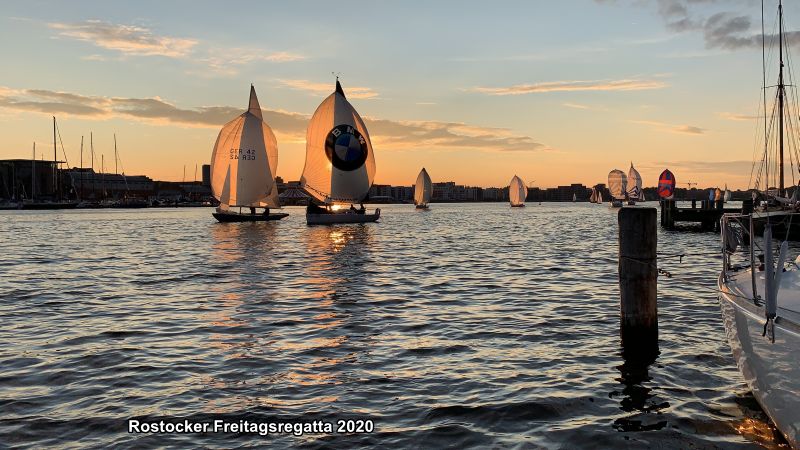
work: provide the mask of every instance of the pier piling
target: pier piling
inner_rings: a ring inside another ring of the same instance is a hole
[[[648,350],[657,349],[658,336],[657,311],[657,247],[656,208],[622,208],[618,213],[619,235],[619,259],[618,264],[621,301],[620,306],[622,346],[627,350]]]

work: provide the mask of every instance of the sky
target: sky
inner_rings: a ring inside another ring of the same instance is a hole
[[[254,83],[266,121],[276,133],[279,149],[278,176],[297,181],[303,169],[307,120],[333,88],[337,73],[349,100],[367,122],[377,164],[376,184],[411,185],[423,166],[434,180],[489,187],[506,185],[515,173],[532,186],[549,187],[577,182],[589,185],[606,182],[608,171],[636,165],[646,186],[653,186],[664,167],[674,171],[678,183],[748,188],[753,160],[760,158],[762,69],[760,0],[596,0],[542,1],[227,1],[23,1],[0,2],[0,158],[29,158],[35,141],[38,155],[53,159],[52,118],[55,114],[69,166],[80,165],[80,141],[84,139],[84,166],[89,166],[90,132],[97,160],[103,154],[107,171],[113,171],[115,134],[123,171],[164,180],[194,180],[196,166],[209,163],[216,136],[223,124],[246,110],[250,84]],[[800,40],[800,5],[784,6],[789,46]],[[776,1],[765,0],[767,34],[775,30]],[[768,84],[775,84],[776,70],[769,69]],[[778,67],[770,53],[767,65]]]

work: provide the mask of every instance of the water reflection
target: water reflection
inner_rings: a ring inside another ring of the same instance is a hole
[[[653,380],[649,373],[650,366],[655,363],[658,355],[657,351],[642,352],[623,349],[620,353],[624,362],[616,368],[620,371],[620,377],[616,379],[623,385],[622,392],[617,391],[611,392],[611,397],[620,396],[620,408],[627,413],[634,413],[628,416],[617,418],[612,426],[617,430],[626,432],[635,431],[645,431],[660,430],[668,424],[666,420],[653,421],[652,413],[658,413],[671,405],[666,401],[660,401],[652,388],[647,385]]]

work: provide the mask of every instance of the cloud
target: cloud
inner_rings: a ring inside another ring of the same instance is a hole
[[[761,48],[762,42],[760,26],[760,19],[729,10],[741,4],[748,5],[754,3],[745,1],[699,0],[652,0],[644,2],[637,0],[632,0],[628,3],[639,4],[655,4],[657,12],[664,21],[667,28],[676,32],[702,32],[706,48],[715,49],[734,50],[748,48]],[[783,38],[790,44],[800,43],[800,31],[786,31]],[[765,36],[768,45],[776,45],[778,40],[776,35],[770,34]],[[605,0],[594,0],[598,3],[609,4],[616,2]],[[759,23],[758,27],[753,26],[755,22]],[[702,7],[703,13],[697,10]]]
[[[717,115],[721,117],[721,118],[734,121],[748,121],[752,120],[763,119],[764,115],[751,115],[741,114],[726,112],[721,112]]]
[[[139,98],[89,96],[78,94],[37,89],[19,90],[0,86],[0,109],[75,116],[87,119],[104,120],[116,117],[140,121],[155,125],[174,125],[192,127],[217,128],[243,112],[244,107],[218,106],[202,106],[194,108],[180,108],[158,97]],[[374,144],[384,150],[456,150],[509,151],[513,152],[547,150],[546,146],[527,136],[516,134],[507,129],[479,126],[455,122],[425,121],[402,121],[365,117]],[[303,141],[310,116],[300,113],[263,109],[264,119],[284,141],[289,140]]]
[[[56,31],[59,37],[89,42],[101,48],[118,52],[121,56],[117,60],[129,56],[160,56],[181,59],[195,66],[201,65],[203,70],[189,70],[192,74],[207,76],[236,75],[241,66],[257,62],[284,63],[305,60],[305,56],[294,52],[266,50],[261,48],[246,48],[236,47],[222,48],[204,45],[199,40],[191,38],[181,38],[157,35],[151,30],[142,26],[115,24],[97,20],[88,20],[78,23],[47,23],[48,27]],[[80,58],[89,61],[105,61],[115,59],[101,54],[90,54]]]
[[[180,38],[157,35],[147,28],[133,25],[126,25],[114,24],[97,20],[87,20],[79,23],[48,23],[50,28],[58,31],[59,36],[65,37],[92,43],[99,47],[120,52],[124,54],[149,56],[156,55],[176,58],[188,55],[197,43],[195,39]]]
[[[502,95],[519,95],[536,93],[559,92],[592,91],[631,91],[636,90],[659,89],[666,87],[668,85],[662,81],[656,80],[623,79],[619,80],[577,81],[561,81],[514,85],[509,87],[477,87],[472,89],[473,91],[492,95],[504,96]]]
[[[676,125],[657,121],[639,120],[633,120],[631,123],[641,124],[650,126],[662,131],[684,134],[697,135],[705,134],[706,129],[690,125]]]
[[[335,85],[332,83],[318,83],[300,79],[290,80],[292,79],[282,79],[278,82],[292,89],[305,91],[320,96],[326,96],[334,92]],[[372,99],[377,97],[378,93],[367,87],[345,87],[344,90],[347,97],[357,99]]]
[[[295,53],[283,51],[271,52],[256,48],[248,48],[232,47],[234,48],[214,49],[208,50],[208,56],[196,58],[198,61],[206,63],[208,67],[218,74],[226,74],[233,75],[237,74],[240,66],[246,65],[257,62],[262,62],[281,63],[305,60],[305,56]]]
[[[643,165],[643,168],[657,169],[660,170],[666,167],[679,175],[679,171],[690,174],[723,174],[738,177],[747,176],[750,172],[753,165],[753,161],[736,160],[731,161],[667,161],[657,162],[647,165]]]

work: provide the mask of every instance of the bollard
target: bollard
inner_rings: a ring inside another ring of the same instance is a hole
[[[618,265],[621,302],[620,306],[622,344],[626,351],[635,350],[657,351],[658,341],[657,306],[657,255],[656,212],[655,208],[623,208],[618,212],[619,236],[619,258]]]

